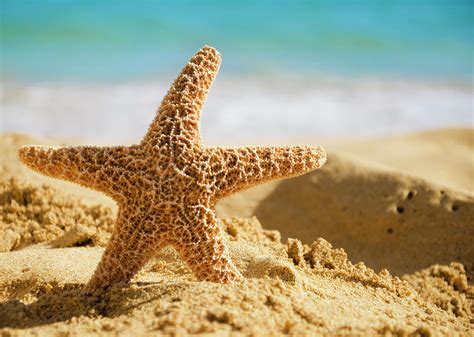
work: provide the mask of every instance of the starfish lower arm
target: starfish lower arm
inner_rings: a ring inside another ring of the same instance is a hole
[[[164,246],[171,243],[199,280],[223,283],[229,283],[240,280],[242,277],[230,258],[222,230],[219,225],[213,209],[199,205],[177,208],[186,215],[175,226],[169,227],[164,219],[156,218],[153,223],[147,223],[147,219],[137,224],[138,211],[132,206],[120,208],[115,229],[102,258],[93,276],[86,287],[86,292],[92,292],[96,289],[105,288],[111,284],[118,283],[126,283],[142,268],[144,264]],[[137,223],[132,228],[129,223]],[[150,227],[155,229],[149,232]]]
[[[163,238],[162,233],[146,233],[147,228],[156,228],[159,227],[146,221],[136,222],[140,217],[139,210],[132,206],[126,207],[119,207],[119,210],[114,231],[100,262],[85,289],[86,292],[90,293],[98,289],[103,289],[115,283],[128,283],[137,272],[144,266],[147,261],[161,249],[164,245],[168,244]],[[130,226],[130,224],[136,224],[136,226]]]
[[[173,232],[173,237],[179,238],[174,247],[193,272],[196,277],[201,280],[223,283],[230,283],[240,280],[242,277],[230,258],[221,227],[216,218],[214,209],[200,205],[186,207],[187,220]]]

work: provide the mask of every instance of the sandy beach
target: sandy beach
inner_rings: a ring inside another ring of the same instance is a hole
[[[474,336],[474,111],[473,106],[474,2],[463,0],[439,1],[113,1],[85,1],[1,1],[0,40],[0,337],[47,336],[191,336],[248,337],[379,336],[415,337]]]
[[[375,139],[317,139],[327,148],[329,159],[324,168],[298,178],[267,183],[225,199],[218,207],[233,259],[245,278],[241,284],[224,285],[197,281],[171,248],[166,248],[137,275],[129,287],[116,286],[102,294],[86,296],[80,291],[94,271],[110,235],[116,213],[116,205],[105,196],[68,183],[40,176],[20,164],[15,152],[22,145],[72,143],[17,134],[3,134],[0,139],[0,328],[3,336],[48,335],[138,335],[269,336],[286,334],[292,336],[330,335],[469,336],[473,330],[474,225],[474,133],[472,129],[444,129]]]

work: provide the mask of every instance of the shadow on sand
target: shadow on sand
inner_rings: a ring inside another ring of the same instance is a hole
[[[19,329],[28,328],[67,321],[77,317],[116,317],[127,313],[147,303],[155,301],[169,291],[165,287],[147,283],[135,283],[141,287],[131,287],[115,286],[99,294],[91,295],[86,295],[82,292],[83,284],[72,284],[58,285],[47,283],[38,283],[32,286],[25,287],[24,282],[12,286],[7,290],[11,299],[0,303],[0,328],[15,328]],[[33,297],[31,304],[27,299]],[[25,299],[22,303],[18,298]]]
[[[281,231],[283,241],[289,237],[299,239],[304,243],[309,244],[321,237],[327,240],[336,248],[344,248],[352,262],[362,261],[368,266],[376,270],[386,267],[392,274],[399,275],[411,273],[434,264],[448,264],[454,260],[463,263],[468,270],[472,268],[474,257],[474,227],[471,222],[474,217],[474,197],[435,186],[421,179],[370,167],[365,167],[334,155],[322,169],[294,179],[281,181],[278,185],[256,208],[255,214],[265,228]]]

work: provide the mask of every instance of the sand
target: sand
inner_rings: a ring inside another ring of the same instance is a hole
[[[15,152],[20,145],[28,143],[58,143],[53,140],[34,139],[26,135],[8,134],[0,136],[0,304],[0,330],[2,336],[49,335],[69,336],[100,335],[151,335],[180,336],[194,334],[213,336],[414,335],[473,335],[474,290],[472,283],[474,265],[474,155],[473,130],[449,129],[374,140],[325,140],[330,158],[325,168],[299,178],[269,183],[230,197],[217,206],[228,237],[232,258],[246,278],[241,284],[225,285],[196,281],[171,248],[164,249],[135,277],[130,287],[117,286],[104,293],[86,296],[80,290],[92,274],[110,234],[116,209],[112,201],[102,195],[65,182],[56,181],[33,173],[19,164]]]

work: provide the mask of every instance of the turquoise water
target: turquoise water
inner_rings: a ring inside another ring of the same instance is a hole
[[[2,0],[1,5],[1,62],[2,80],[46,80],[95,81],[155,79],[159,74],[175,74],[189,56],[204,44],[215,46],[224,56],[223,72],[239,74],[270,74],[281,73],[360,75],[387,75],[445,79],[469,79],[473,76],[474,2],[449,0],[441,1],[414,0],[408,1],[234,1],[98,1],[94,0],[46,1]]]

